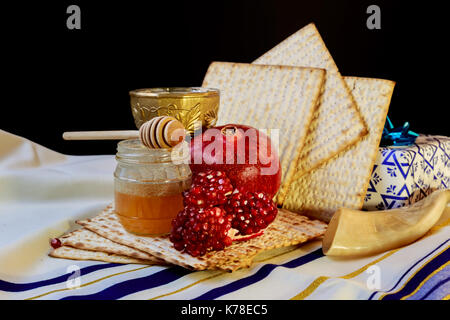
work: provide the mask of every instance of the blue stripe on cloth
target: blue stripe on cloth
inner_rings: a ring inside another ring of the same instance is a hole
[[[403,274],[392,288],[385,292],[390,292],[394,290],[406,275],[416,266],[425,259],[429,257],[431,255],[438,250],[448,242],[450,241],[450,239],[447,239],[446,241],[441,244],[436,248],[425,256],[412,265],[408,270],[403,273]],[[380,293],[380,291],[376,291],[372,293],[368,299],[368,300],[372,300],[374,296],[378,293]]]
[[[423,296],[420,300],[427,300],[428,297],[433,293],[450,281],[450,278],[448,278],[441,281],[432,288],[427,294]],[[442,295],[444,296],[448,295],[448,292],[444,292],[446,293]]]
[[[300,257],[283,264],[279,265],[275,264],[265,264],[254,274],[245,278],[240,279],[220,287],[215,288],[199,296],[192,300],[206,300],[215,299],[219,297],[232,292],[240,289],[260,281],[269,275],[272,271],[278,267],[295,268],[324,256],[321,248],[312,252]]]
[[[423,280],[437,269],[446,263],[450,260],[450,247],[435,257],[429,262],[412,277],[405,285],[402,289],[397,292],[386,295],[381,300],[397,300],[409,294],[414,291]]]
[[[171,267],[157,272],[148,276],[139,278],[132,279],[115,284],[103,290],[93,294],[68,296],[61,299],[62,300],[109,300],[118,299],[127,295],[167,284],[176,280],[192,272],[193,271],[177,266],[175,267]]]
[[[44,280],[27,283],[17,283],[9,282],[4,280],[0,280],[0,291],[13,292],[19,292],[26,291],[34,289],[67,281],[72,274],[73,273],[69,273],[60,276]],[[123,264],[109,263],[101,263],[103,264],[98,264],[85,267],[80,269],[80,276],[86,275],[93,272],[103,269],[119,266]]]
[[[424,280],[419,287],[414,290],[414,294],[406,296],[402,299],[413,300],[420,300],[425,295],[430,292],[430,291],[436,284],[445,279],[450,279],[450,263],[446,263],[448,265],[440,270],[438,268],[437,272],[429,276],[429,278]],[[450,283],[448,283],[448,287],[445,285],[441,287],[433,293],[431,293],[431,297],[428,297],[428,299],[433,299],[434,296],[439,296],[443,289],[448,288],[450,291]]]
[[[432,294],[439,290],[441,288],[450,281],[450,278],[446,278],[448,279],[445,279],[436,284],[431,290],[427,292],[427,294],[423,296],[420,300],[428,300],[427,298]],[[448,295],[448,291],[446,291],[442,294],[442,298]],[[433,298],[432,298],[433,300],[435,299]]]

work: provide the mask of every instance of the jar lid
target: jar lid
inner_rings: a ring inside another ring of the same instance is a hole
[[[174,164],[188,163],[190,157],[188,144],[185,141],[172,148],[151,149],[143,145],[139,139],[131,139],[129,140],[124,140],[119,142],[117,148],[116,160],[124,162],[139,164],[176,163]]]
[[[130,91],[129,93],[131,96],[142,97],[177,97],[188,97],[211,96],[217,96],[221,93],[219,90],[214,88],[194,87],[162,87],[160,88],[150,88],[138,89]]]

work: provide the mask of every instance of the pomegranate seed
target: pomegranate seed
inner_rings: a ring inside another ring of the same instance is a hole
[[[232,242],[231,238],[227,237],[224,241],[225,246],[228,246],[232,244]]]
[[[50,245],[55,249],[56,249],[62,246],[62,245],[61,241],[57,238],[52,238],[50,241]]]

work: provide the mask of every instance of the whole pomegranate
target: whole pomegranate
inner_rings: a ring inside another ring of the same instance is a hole
[[[191,162],[190,166],[193,173],[203,172],[207,170],[217,170],[225,172],[233,186],[239,187],[241,186],[250,192],[264,192],[271,198],[275,195],[279,188],[281,183],[281,167],[278,155],[270,139],[262,132],[252,127],[238,124],[230,124],[211,128],[194,137],[190,142]]]

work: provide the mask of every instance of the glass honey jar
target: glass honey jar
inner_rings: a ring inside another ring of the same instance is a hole
[[[115,211],[123,227],[129,232],[139,235],[162,235],[170,232],[172,219],[183,209],[183,203],[182,192],[190,187],[192,174],[188,163],[189,153],[184,142],[171,149],[150,149],[141,144],[140,140],[125,140],[118,143],[116,158],[117,164],[114,174],[115,204]]]

